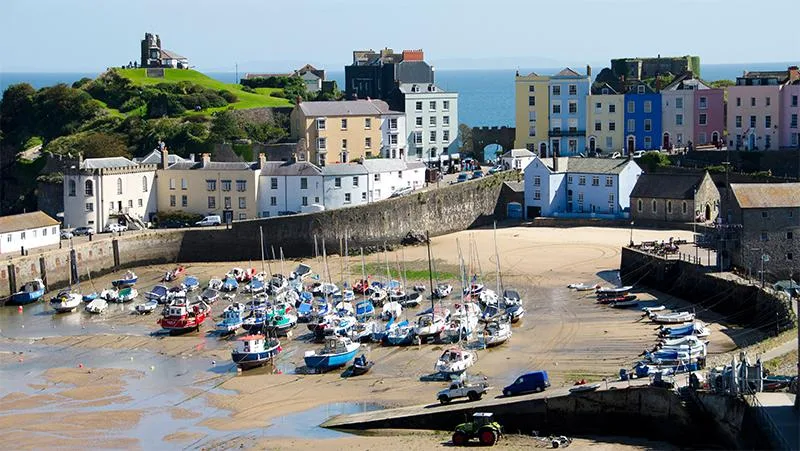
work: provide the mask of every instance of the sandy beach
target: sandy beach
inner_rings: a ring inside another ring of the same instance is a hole
[[[433,373],[434,362],[447,345],[432,344],[399,348],[368,344],[361,347],[376,364],[371,373],[355,378],[341,378],[341,370],[322,374],[302,374],[295,369],[303,365],[303,352],[320,347],[308,340],[305,326],[299,325],[273,366],[238,373],[230,360],[231,338],[221,338],[212,332],[214,321],[205,323],[200,332],[175,337],[158,333],[157,314],[140,316],[131,312],[133,304],[113,305],[105,315],[91,316],[83,311],[55,316],[44,303],[25,307],[22,313],[11,307],[0,310],[0,378],[5,381],[0,388],[0,431],[21,449],[74,448],[91,443],[92,448],[190,448],[351,449],[430,449],[447,443],[450,434],[422,432],[355,436],[314,428],[329,414],[433,402],[442,382],[420,382],[420,378]],[[616,285],[621,246],[630,241],[631,229],[589,228],[533,228],[515,227],[496,230],[502,286],[518,289],[525,303],[526,313],[509,342],[497,348],[478,351],[478,361],[470,371],[471,377],[485,377],[496,392],[527,370],[547,369],[553,386],[572,385],[575,380],[614,378],[621,368],[630,368],[656,341],[656,325],[642,319],[640,310],[615,309],[596,304],[593,295],[567,290],[566,285],[577,281]],[[471,272],[480,274],[487,287],[497,287],[494,231],[482,228],[432,239],[431,249],[438,272],[457,274],[460,251]],[[369,275],[385,278],[385,259],[393,271],[402,268],[413,275],[427,270],[427,247],[416,246],[365,256]],[[712,324],[710,355],[736,349],[734,339],[759,333],[734,327],[709,311],[697,311],[699,318]],[[329,273],[333,282],[360,278],[361,258],[328,257],[326,270],[321,258],[306,261],[317,274]],[[187,265],[187,274],[198,276],[203,284],[236,266],[261,268],[261,261]],[[583,439],[574,444],[594,449],[641,449],[664,446],[625,439]],[[156,284],[170,265],[137,268],[140,294]],[[691,232],[633,230],[633,240],[691,239]],[[636,292],[642,301],[678,309],[687,303],[658,292]],[[510,449],[537,446],[534,438],[514,436],[499,445]],[[108,287],[114,274],[81,283],[82,292]],[[268,270],[289,273],[298,262],[271,261]],[[225,306],[213,305],[215,319]],[[408,284],[429,284],[428,280],[408,280]],[[447,280],[459,289],[459,280]]]

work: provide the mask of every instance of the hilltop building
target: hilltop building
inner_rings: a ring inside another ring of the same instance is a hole
[[[173,52],[162,48],[160,36],[149,33],[145,33],[145,37],[141,42],[141,67],[148,68],[170,68],[189,69],[189,64],[188,58],[184,57]]]
[[[361,50],[353,51],[353,61],[351,65],[345,66],[345,99],[377,99],[388,100],[393,90],[400,84],[434,84],[434,68],[424,61],[424,50],[404,50],[400,53],[394,53],[393,49],[386,48],[377,52],[370,50]]]
[[[694,77],[700,78],[700,60],[699,56],[662,57],[659,55],[656,57],[611,59],[611,70],[616,77],[621,80],[627,85],[635,84],[640,81],[650,79],[660,75],[671,74],[676,75],[688,72],[692,73]]]

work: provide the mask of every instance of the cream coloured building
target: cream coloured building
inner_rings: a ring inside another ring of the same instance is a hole
[[[601,150],[603,154],[608,155],[616,151],[622,152],[624,147],[624,95],[616,93],[609,85],[605,84],[603,86],[593,89],[587,103],[587,145],[589,152]]]
[[[525,148],[540,155],[547,155],[549,124],[549,84],[551,77],[547,76],[540,76],[535,73],[521,76],[517,73],[515,80],[515,119],[516,127],[515,148]]]

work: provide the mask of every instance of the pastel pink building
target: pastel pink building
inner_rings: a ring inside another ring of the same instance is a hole
[[[694,112],[693,116],[694,124],[694,142],[697,145],[705,145],[710,144],[715,146],[725,144],[724,138],[725,122],[724,89],[713,88],[700,81],[694,93]]]
[[[780,148],[800,148],[800,129],[798,129],[798,116],[800,116],[800,108],[799,104],[800,92],[800,80],[796,79],[783,84],[781,91],[781,101],[780,122],[779,126],[780,132]]]

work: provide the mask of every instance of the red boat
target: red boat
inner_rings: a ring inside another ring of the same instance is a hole
[[[353,285],[353,289],[354,293],[359,294],[364,294],[367,289],[369,288],[369,284],[368,280],[364,279],[358,281]]]
[[[257,273],[255,268],[244,269],[238,268],[234,268],[227,274],[233,277],[238,282],[250,282]]]
[[[200,326],[205,320],[211,316],[211,309],[205,302],[199,302],[188,305],[186,304],[178,304],[169,306],[164,315],[158,322],[163,328],[172,332],[184,332],[192,330],[199,331]]]
[[[174,270],[166,272],[162,280],[163,281],[167,282],[175,280],[180,277],[185,273],[185,269],[183,265],[176,267]]]

